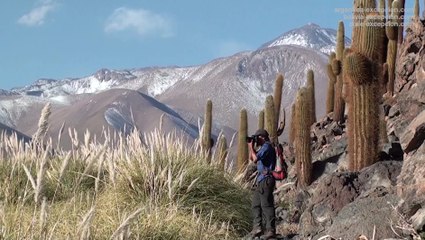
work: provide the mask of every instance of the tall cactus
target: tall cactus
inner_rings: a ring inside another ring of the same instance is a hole
[[[265,130],[269,133],[270,139],[272,143],[277,143],[277,124],[275,112],[274,99],[272,95],[270,95],[266,97],[265,106]]]
[[[387,52],[388,39],[385,34],[385,36],[382,39],[382,43],[384,47],[381,48],[382,52],[381,56],[382,56],[381,62],[379,63],[383,64],[386,62]],[[385,0],[379,0],[379,14],[382,18],[384,22],[385,25],[386,23],[386,7]]]
[[[239,172],[242,172],[247,164],[249,159],[248,158],[249,155],[248,150],[248,146],[246,140],[247,135],[248,137],[248,129],[247,114],[247,110],[243,108],[240,112],[240,119],[238,137],[238,143],[237,164],[237,168]]]
[[[316,113],[315,94],[315,88],[314,77],[314,73],[312,70],[308,70],[307,75],[307,88],[309,93],[310,101],[311,118],[310,119],[312,124],[316,122]]]
[[[212,145],[212,133],[211,135],[212,127],[212,101],[210,100],[208,100],[206,106],[206,108],[204,118],[204,124],[202,130],[203,130],[201,144],[203,151],[210,153],[210,152]]]
[[[222,169],[225,170],[225,164],[228,153],[228,147],[226,137],[222,134],[220,134],[217,145],[216,150],[215,158],[219,165],[221,170]]]
[[[388,75],[387,92],[388,96],[393,96],[394,92],[395,76],[395,72],[397,52],[398,44],[397,46],[398,37],[398,33],[400,21],[398,19],[400,16],[401,7],[402,7],[400,0],[395,0],[392,2],[391,13],[389,20],[389,24],[386,28],[386,36],[389,38],[387,54]]]
[[[265,119],[264,114],[264,110],[261,110],[259,114],[258,121],[259,119],[258,124],[258,129],[264,129],[264,117]]]
[[[397,42],[398,44],[402,44],[403,42],[404,23],[405,9],[405,0],[398,0],[400,5],[399,17],[400,21],[398,27],[398,35]],[[394,9],[394,6],[393,7]]]
[[[273,99],[274,99],[275,115],[276,125],[277,127],[280,117],[280,111],[282,98],[283,84],[284,79],[282,74],[279,74],[276,79],[275,82],[274,94]]]
[[[327,65],[327,71],[329,79],[328,83],[328,87],[326,103],[326,113],[328,114],[334,111],[334,88],[336,80],[336,76],[333,71],[332,69],[332,65],[331,65],[333,60],[336,56],[335,52],[332,52],[329,57],[329,62]]]
[[[312,165],[311,150],[310,133],[311,111],[311,98],[306,88],[302,88],[298,91],[297,98],[296,109],[296,113],[295,120],[296,118],[295,143],[295,148],[296,156],[295,158],[297,174],[298,182],[298,187],[304,188],[310,185],[312,180]]]
[[[420,18],[420,11],[419,0],[415,0],[414,7],[414,19],[419,20]]]
[[[289,140],[290,144],[294,146],[295,138],[296,118],[296,101],[292,104],[291,113],[291,123],[290,127]]]
[[[379,62],[382,52],[380,48],[382,43],[382,38],[384,35],[384,28],[380,27],[383,22],[382,18],[379,18],[374,14],[366,16],[365,23],[362,27],[361,37],[357,42],[353,42],[352,52],[348,54],[344,60],[344,72],[351,82],[350,95],[348,133],[349,134],[348,149],[350,160],[350,169],[357,171],[376,162],[377,160],[379,137],[379,94],[377,94],[379,83],[379,79],[382,74]]]
[[[345,108],[345,102],[342,95],[344,81],[343,77],[342,68],[342,62],[344,54],[345,42],[345,31],[344,24],[341,20],[339,23],[337,35],[336,57],[333,61],[332,66],[334,73],[337,77],[335,86],[334,105],[334,111],[333,117],[336,122],[344,122],[345,120],[344,116]]]

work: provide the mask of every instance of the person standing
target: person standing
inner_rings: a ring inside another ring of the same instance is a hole
[[[252,203],[253,223],[253,228],[250,233],[251,237],[258,237],[263,233],[262,224],[263,215],[265,220],[264,226],[266,230],[264,235],[261,236],[261,239],[268,239],[275,236],[275,223],[276,219],[275,215],[274,200],[273,193],[275,186],[275,180],[271,173],[275,167],[276,163],[276,152],[270,141],[268,132],[263,129],[258,129],[254,135],[256,140],[248,142],[249,148],[249,157],[257,166],[257,171],[256,186],[254,191]],[[255,150],[254,144],[260,147],[258,151]]]

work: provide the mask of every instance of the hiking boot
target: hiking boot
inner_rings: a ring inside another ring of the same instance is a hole
[[[259,227],[254,227],[253,229],[249,234],[250,237],[252,238],[259,237],[261,235],[262,231],[263,230]]]
[[[262,240],[267,240],[275,237],[275,231],[271,230],[267,230],[269,231],[265,231],[267,232],[259,238]]]

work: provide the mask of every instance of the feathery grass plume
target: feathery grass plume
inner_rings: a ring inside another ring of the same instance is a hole
[[[259,113],[258,129],[264,129],[264,110],[261,110]]]
[[[41,205],[40,212],[39,223],[40,233],[40,237],[45,238],[47,238],[47,219],[48,215],[47,212],[47,201],[46,197],[44,197]]]
[[[131,222],[139,216],[143,209],[141,208],[139,208],[127,217],[120,225],[115,231],[112,235],[111,238],[112,239],[117,239],[123,232],[127,231],[128,228]]]
[[[249,159],[248,147],[247,145],[246,138],[248,135],[248,127],[247,114],[247,110],[243,108],[240,112],[240,119],[238,137],[238,143],[237,162],[237,166],[238,172],[242,172],[247,164]]]
[[[312,70],[308,70],[307,75],[307,88],[309,92],[310,101],[311,107],[310,105],[311,111],[311,118],[310,118],[312,122],[310,123],[312,124],[316,122],[316,113],[315,94],[315,88],[314,77],[314,73]]]
[[[44,137],[47,132],[48,128],[48,121],[49,117],[51,114],[51,105],[49,101],[43,108],[41,112],[41,115],[38,124],[38,128],[36,132],[33,136],[33,140],[36,142],[40,143],[42,142]]]
[[[58,133],[58,137],[56,150],[57,148],[58,150],[61,149],[61,143],[62,135],[64,131],[65,122],[63,122]]]
[[[95,213],[95,207],[93,206],[83,217],[81,221],[78,225],[77,235],[81,238],[79,239],[90,239],[90,229]]]
[[[218,142],[215,155],[216,159],[216,161],[221,169],[225,170],[226,158],[227,160],[228,153],[228,149],[226,137],[221,133],[218,138],[219,139]]]
[[[165,113],[162,113],[160,117],[159,126],[159,131],[162,132],[163,132],[163,127],[164,121]]]
[[[365,167],[369,166],[377,161],[378,154],[379,132],[379,101],[380,97],[378,88],[380,83],[379,80],[382,74],[379,60],[382,53],[380,49],[385,30],[382,25],[383,18],[377,18],[376,14],[372,13],[366,17],[365,23],[362,29],[361,37],[355,42],[353,42],[352,52],[345,57],[344,64],[344,71],[347,77],[351,81],[350,94],[348,133],[348,149],[350,160],[350,169],[356,171],[360,170]]]
[[[307,88],[303,87],[297,92],[296,125],[295,135],[296,141],[295,145],[296,153],[296,164],[298,183],[298,187],[304,188],[310,185],[312,180],[312,170],[311,147],[310,135],[311,119],[311,99],[309,91]]]
[[[47,150],[45,150],[42,160],[37,173],[36,186],[35,193],[34,197],[35,203],[39,203],[41,199],[41,195],[43,190],[44,184],[43,180],[47,170],[47,162],[51,146],[51,145],[46,146],[48,147]]]

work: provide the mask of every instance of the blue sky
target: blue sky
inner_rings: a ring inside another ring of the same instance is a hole
[[[216,0],[212,1],[192,0],[47,0],[20,1],[3,0],[0,5],[0,89],[6,89],[27,85],[41,78],[60,79],[70,77],[81,77],[89,75],[101,68],[125,69],[154,66],[186,66],[203,64],[215,58],[230,55],[243,50],[254,50],[264,43],[273,39],[285,32],[312,22],[325,27],[336,28],[338,21],[344,19],[344,15],[335,8],[350,8],[353,0],[269,0],[265,1],[243,0]]]

